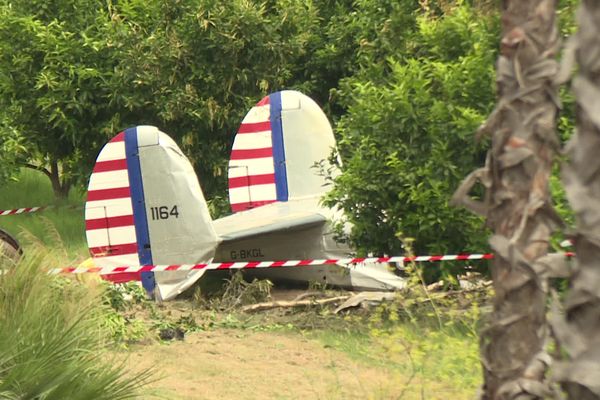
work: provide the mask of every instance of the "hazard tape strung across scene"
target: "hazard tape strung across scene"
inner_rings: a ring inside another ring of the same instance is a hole
[[[416,256],[404,256],[357,258],[325,259],[291,260],[208,263],[165,265],[123,266],[101,268],[97,267],[70,267],[56,268],[49,271],[50,274],[68,274],[97,273],[102,275],[120,273],[130,273],[164,271],[216,270],[291,267],[299,267],[321,265],[331,265],[335,264],[354,265],[374,263],[392,263],[458,261],[490,259],[495,258],[492,253],[478,254],[438,255]],[[40,212],[45,210],[62,208],[73,209],[83,208],[82,205],[52,205],[48,206],[32,207],[4,210],[0,210],[0,216],[4,216]],[[565,257],[574,257],[574,252],[564,252]]]
[[[5,216],[23,214],[39,212],[45,211],[51,209],[81,209],[84,207],[81,205],[51,205],[47,206],[31,207],[20,208],[14,209],[0,210],[0,217]]]
[[[227,262],[217,263],[210,263],[167,265],[124,266],[104,268],[96,267],[89,268],[85,267],[73,267],[57,268],[50,271],[51,274],[72,273],[95,273],[104,274],[163,271],[215,270],[238,269],[273,268],[282,267],[299,267],[321,265],[344,264],[380,263],[397,262],[425,262],[448,261],[469,260],[492,259],[494,254],[486,254],[445,255],[435,256],[422,256],[406,257],[402,256],[386,257],[354,258],[332,259],[290,260],[274,261]]]
[[[383,257],[357,258],[329,259],[292,260],[272,261],[227,262],[215,263],[209,263],[166,265],[124,266],[103,268],[97,267],[70,267],[58,268],[50,270],[50,274],[65,274],[72,273],[76,274],[89,273],[97,273],[103,275],[107,274],[166,271],[214,270],[243,269],[269,268],[288,267],[300,267],[320,265],[331,265],[336,264],[355,265],[371,263],[419,262],[459,261],[472,260],[493,259],[494,255],[491,253],[481,254],[441,255],[420,256],[404,257],[406,256]],[[576,254],[572,252],[564,252],[565,257],[572,257]]]

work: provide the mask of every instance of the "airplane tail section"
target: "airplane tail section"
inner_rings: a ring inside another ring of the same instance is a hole
[[[212,259],[219,240],[214,230],[206,202],[192,166],[174,141],[167,135],[152,126],[138,126],[121,132],[105,145],[99,155],[89,182],[85,213],[87,243],[97,266],[104,267],[127,265],[173,264],[208,261]],[[186,272],[154,273],[142,273],[141,279],[147,291],[153,292],[157,280],[160,298],[173,297],[191,285],[202,274],[197,271],[190,273],[199,275],[194,279]]]
[[[229,194],[231,207],[234,212],[242,211],[278,201],[283,202],[304,197],[321,195],[326,192],[325,179],[313,168],[314,164],[328,158],[336,143],[330,123],[321,108],[309,97],[297,91],[287,90],[270,94],[255,105],[244,118],[235,138],[229,163]]]

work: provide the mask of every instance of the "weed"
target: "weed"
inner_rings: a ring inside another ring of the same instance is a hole
[[[325,292],[328,288],[327,284],[326,282],[314,281],[310,281],[308,285],[308,291],[311,292]],[[348,271],[343,271],[346,272]]]
[[[113,284],[102,280],[102,284],[104,288],[103,293],[103,303],[111,307],[116,311],[124,311],[129,309],[136,304],[144,304],[148,301],[143,288],[136,282],[131,282],[120,284]]]
[[[222,311],[231,311],[236,308],[247,304],[251,304],[269,300],[271,299],[271,289],[274,285],[268,280],[260,280],[256,279],[251,282],[246,282],[241,271],[238,271],[227,280],[224,291],[220,298],[218,306]]]
[[[102,315],[101,321],[103,329],[107,332],[109,337],[113,340],[115,344],[121,347],[127,347],[128,344],[139,342],[148,337],[149,333],[147,326],[142,320],[132,317],[128,317],[115,311],[112,309],[107,309]]]
[[[200,331],[205,329],[204,326],[197,323],[195,317],[189,312],[188,314],[182,315],[175,321],[171,321],[161,316],[154,321],[152,328],[157,332],[158,336],[161,340],[170,340],[174,338],[182,340],[187,333]]]

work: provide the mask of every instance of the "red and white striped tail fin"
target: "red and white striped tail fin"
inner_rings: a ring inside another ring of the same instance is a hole
[[[264,98],[251,109],[243,120],[234,141],[229,164],[229,193],[230,203],[234,212],[242,211],[278,201],[283,202],[297,198],[323,195],[326,191],[325,179],[313,168],[314,164],[327,159],[335,145],[335,140],[329,121],[319,106],[310,98],[296,91],[283,91],[270,94]]]
[[[273,152],[273,146],[270,115],[271,106],[268,95],[249,111],[243,120],[235,138],[229,164],[229,195],[231,207],[234,212],[241,211],[277,201]]]
[[[125,146],[125,133],[122,132],[105,145],[98,158],[89,181],[87,199],[85,210],[86,234],[89,249],[91,254],[94,258],[101,259],[101,264],[107,266],[127,264],[132,265],[139,265],[137,242],[127,164]]]
[[[212,259],[219,240],[214,230],[206,202],[195,173],[189,161],[170,137],[156,128],[149,126],[137,126],[126,130],[115,137],[101,150],[89,182],[85,214],[88,246],[97,266],[104,268],[126,265],[174,264],[192,261],[206,261]],[[142,272],[130,279],[141,279],[148,292],[153,293],[155,286],[155,277],[158,283],[161,296],[165,298],[193,283],[194,279],[186,274],[173,273],[167,276],[155,276],[149,272]]]

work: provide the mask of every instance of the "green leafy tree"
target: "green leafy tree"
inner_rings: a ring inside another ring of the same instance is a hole
[[[414,250],[421,253],[485,249],[480,221],[466,212],[449,207],[448,200],[464,174],[483,159],[483,150],[472,142],[472,134],[494,103],[493,64],[498,23],[493,15],[482,13],[465,3],[460,3],[440,13],[428,10],[389,6],[392,2],[382,1],[372,3],[387,4],[391,12],[379,15],[367,25],[381,27],[361,47],[358,58],[361,69],[351,77],[344,80],[336,94],[347,111],[341,118],[337,127],[344,172],[336,181],[328,200],[329,205],[339,204],[354,226],[350,239],[363,251],[395,253],[402,251],[398,235],[415,238]],[[394,37],[405,39],[395,41]]]
[[[317,11],[309,3],[287,0],[260,2],[237,0],[226,2],[211,0],[149,1],[132,0],[120,2],[113,8],[114,38],[119,43],[117,77],[114,88],[128,88],[122,99],[122,107],[129,113],[128,121],[156,125],[174,137],[192,160],[208,197],[224,196],[227,171],[227,160],[233,138],[245,113],[265,94],[288,87],[300,60],[308,50],[308,44],[318,27]]]
[[[404,53],[404,45],[409,42],[408,37],[416,28],[414,12],[418,5],[412,0],[391,1],[353,0],[340,1],[314,0],[313,4],[321,22],[320,26],[310,28],[313,34],[307,43],[308,50],[297,62],[292,84],[305,89],[325,110],[333,120],[337,120],[346,111],[335,90],[343,79],[353,76],[365,66],[383,60],[390,55],[399,55]]]
[[[111,45],[105,34],[109,20],[101,2],[90,0],[75,3],[57,0],[50,3],[42,1],[3,1],[0,5],[0,100],[3,136],[10,132],[17,132],[22,140],[15,159],[21,165],[39,170],[49,177],[57,197],[64,198],[73,184],[86,179],[97,151],[119,124],[115,121],[114,96],[108,84],[114,69]]]
[[[193,161],[208,197],[223,196],[225,188],[226,162],[233,137],[245,112],[257,101],[269,92],[293,86],[301,90],[308,88],[299,72],[319,29],[318,11],[311,2],[288,0],[257,2],[238,0],[226,3],[212,0],[149,1],[129,0],[107,3],[91,0],[76,3],[58,0],[50,4],[40,1],[1,2],[0,41],[0,103],[7,130],[17,132],[25,141],[18,158],[22,165],[41,170],[50,178],[58,197],[64,197],[72,185],[86,180],[96,155],[103,143],[120,130],[132,125],[153,124],[174,136]]]
[[[0,164],[0,183],[4,182],[9,179],[14,177],[18,171],[18,155],[26,151],[23,145],[23,139],[18,132],[13,129],[3,121],[0,124],[0,160],[3,160]]]

